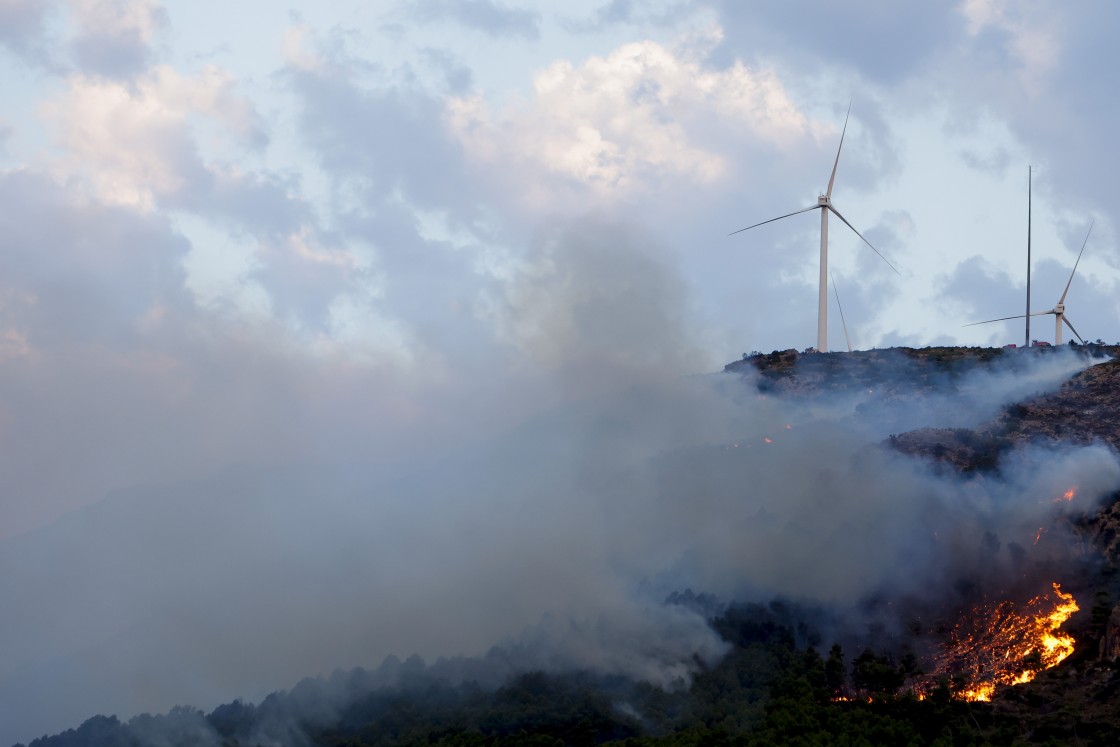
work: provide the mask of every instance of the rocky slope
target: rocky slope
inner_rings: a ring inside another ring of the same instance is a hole
[[[1003,451],[1028,442],[1041,441],[1083,444],[1100,441],[1120,451],[1120,359],[1114,359],[1090,367],[1067,380],[1058,391],[1031,398],[1008,406],[994,420],[975,429],[922,429],[897,436],[892,442],[895,448],[906,453],[945,460],[962,469],[973,469],[990,465],[992,451]]]

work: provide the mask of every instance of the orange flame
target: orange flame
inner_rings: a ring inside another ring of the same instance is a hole
[[[960,699],[974,702],[977,701],[990,701],[995,691],[995,684],[989,683],[981,684],[974,688],[967,690],[959,694]]]
[[[1053,583],[1053,594],[1039,595],[1019,608],[1012,602],[986,603],[979,606],[954,627],[951,640],[935,658],[930,680],[918,686],[919,693],[925,695],[940,676],[955,675],[964,680],[964,686],[956,697],[971,701],[989,701],[999,686],[1021,684],[1033,680],[1039,672],[1057,665],[1074,651],[1074,639],[1058,630],[1079,608],[1071,593],[1063,593],[1059,584]]]
[[[1057,498],[1054,499],[1054,502],[1067,501],[1072,501],[1076,494],[1077,490],[1076,486],[1070,488]]]

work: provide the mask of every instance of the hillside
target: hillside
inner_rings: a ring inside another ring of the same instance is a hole
[[[1044,741],[1043,734],[1068,744],[1071,732],[1090,743],[1107,743],[1107,737],[1092,734],[1095,728],[1111,733],[1120,728],[1120,712],[1114,704],[1120,689],[1120,606],[1111,606],[1117,596],[1120,567],[1120,494],[1119,490],[1093,513],[1078,520],[1075,530],[1092,547],[1084,564],[1094,602],[1092,609],[1085,609],[1068,624],[1079,640],[1078,653],[1062,664],[1041,674],[1035,681],[1000,691],[994,700],[994,712],[1015,719],[1034,741]],[[1093,364],[1070,377],[1057,391],[1040,394],[1007,405],[993,418],[973,428],[922,428],[891,435],[883,445],[893,450],[941,465],[943,469],[965,475],[999,470],[1009,454],[1028,445],[1049,446],[1103,444],[1120,452],[1120,361],[1117,346],[1089,346],[1075,350]],[[1054,355],[1056,349],[1020,350],[949,348],[876,350],[853,354],[799,355],[790,350],[747,359],[728,366],[731,371],[759,371],[759,391],[787,391],[810,397],[857,388],[885,388],[881,396],[917,397],[948,381],[950,386],[967,374],[1018,358]],[[901,357],[909,363],[907,378],[896,378],[887,373]]]
[[[993,465],[1001,452],[1029,442],[1039,442],[1085,444],[1100,441],[1120,451],[1120,430],[1115,415],[1120,411],[1120,360],[1113,359],[1093,366],[1073,376],[1056,392],[1039,395],[1010,405],[1002,410],[997,418],[974,429],[922,429],[898,435],[891,443],[900,452],[947,461],[963,471]]]
[[[1092,345],[1024,349],[944,347],[911,348],[903,347],[861,351],[803,354],[793,349],[749,356],[725,366],[724,372],[740,374],[758,374],[758,389],[763,392],[778,392],[812,396],[858,389],[887,388],[889,392],[918,394],[951,385],[970,373],[997,368],[1020,371],[1033,360],[1071,353],[1089,360],[1103,361],[1120,353],[1120,346]]]

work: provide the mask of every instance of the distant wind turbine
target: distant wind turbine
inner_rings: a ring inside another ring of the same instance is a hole
[[[828,266],[828,213],[832,212],[898,274],[898,270],[832,205],[831,197],[851,106],[849,105],[836,157],[826,191],[823,195],[818,196],[817,204],[788,214],[757,223],[733,232],[729,236],[736,234],[795,215],[819,209],[821,213],[820,263],[819,272],[818,316],[817,351],[827,352],[827,348]]]
[[[1078,340],[1084,344],[1084,340],[1065,316],[1065,300],[1080,260],[1085,250],[1089,236],[1094,223],[1091,223],[1070,277],[1060,298],[1054,308],[1046,311],[1033,312],[1028,316],[1037,316],[1051,314],[1055,316],[1056,329],[1055,334],[1055,345],[1062,345],[1062,323],[1068,326]],[[1029,315],[1018,315],[964,325],[969,326],[1023,318]]]

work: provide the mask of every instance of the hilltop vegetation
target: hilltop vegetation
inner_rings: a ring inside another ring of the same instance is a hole
[[[1113,359],[1090,367],[1072,377],[1056,392],[1044,394],[1009,405],[993,420],[974,429],[922,429],[899,435],[891,443],[898,451],[945,461],[964,471],[994,467],[1002,453],[1026,443],[1037,442],[1084,444],[1102,442],[1120,451],[1120,429],[1115,420],[1115,413],[1120,412],[1120,360]]]
[[[758,372],[758,390],[813,395],[849,390],[887,387],[891,391],[915,394],[930,391],[978,370],[1005,367],[1010,370],[1035,358],[1071,351],[1088,359],[1104,360],[1120,353],[1120,346],[1091,344],[1090,345],[1034,348],[995,348],[965,347],[889,348],[843,353],[800,353],[793,349],[748,355],[724,367],[726,372],[742,374]]]

